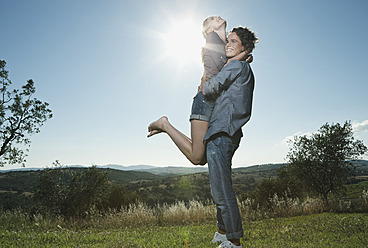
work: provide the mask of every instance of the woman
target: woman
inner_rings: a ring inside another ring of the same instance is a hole
[[[217,74],[221,70],[224,65],[234,59],[241,60],[248,56],[245,50],[228,60],[227,61],[225,53],[226,35],[226,21],[220,17],[211,16],[205,19],[203,23],[202,30],[203,35],[206,40],[206,44],[202,50],[202,59],[204,66],[204,74],[201,81],[201,86],[198,87],[198,94],[193,98],[192,110],[190,118],[191,126],[191,139],[172,126],[167,117],[164,116],[149,125],[148,129],[149,133],[147,137],[163,132],[167,133],[179,149],[187,158],[192,163],[196,165],[204,165],[206,162],[205,149],[205,145],[203,141],[204,136],[208,129],[209,121],[214,105],[215,100],[204,96],[201,90],[206,80],[208,80]]]

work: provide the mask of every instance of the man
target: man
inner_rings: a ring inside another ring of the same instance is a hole
[[[204,138],[207,144],[206,148],[211,190],[211,193],[217,209],[217,223],[218,229],[212,242],[222,242],[219,247],[242,247],[240,243],[240,239],[243,235],[242,223],[235,193],[232,186],[231,170],[232,158],[239,145],[242,134],[241,128],[249,121],[251,114],[254,84],[254,77],[250,66],[247,62],[231,59],[241,52],[245,52],[250,53],[254,48],[255,43],[258,41],[253,32],[246,28],[241,27],[233,29],[228,37],[227,43],[225,49],[229,61],[218,74],[206,82],[202,90],[206,97],[212,97],[216,98],[215,106],[210,119],[208,130]]]

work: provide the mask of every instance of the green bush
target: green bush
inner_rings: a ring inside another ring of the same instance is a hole
[[[43,214],[60,215],[69,218],[84,218],[90,215],[89,211],[105,211],[109,209],[119,209],[123,206],[127,206],[137,201],[138,197],[136,194],[126,191],[123,185],[111,185],[109,181],[109,170],[103,169],[99,169],[94,166],[86,169],[77,169],[63,168],[59,166],[56,168],[49,168],[44,170],[39,180],[40,182],[35,194],[34,198],[38,204],[35,212]]]

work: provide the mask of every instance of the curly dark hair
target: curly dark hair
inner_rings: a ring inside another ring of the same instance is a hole
[[[255,47],[255,43],[259,42],[258,41],[258,39],[252,31],[245,27],[236,27],[238,28],[233,28],[230,33],[235,32],[241,41],[243,46],[244,46],[245,50],[249,50],[250,53]]]

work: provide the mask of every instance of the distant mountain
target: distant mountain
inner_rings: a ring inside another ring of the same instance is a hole
[[[0,173],[14,172],[17,171],[21,172],[22,171],[36,171],[45,169],[43,168],[36,168],[30,167],[26,168],[28,167],[22,167],[24,168],[20,168],[10,169],[4,170],[0,168]]]
[[[126,166],[114,164],[110,164],[106,165],[96,166],[99,168],[107,168],[121,170],[127,171],[134,170],[149,170],[154,168],[158,168],[156,166],[146,165],[134,165]]]
[[[206,166],[186,167],[182,166],[170,166],[166,167],[156,167],[146,170],[142,170],[153,174],[165,176],[172,175],[183,175],[199,173],[208,172],[208,167]]]
[[[183,175],[199,173],[206,172],[208,171],[207,166],[186,167],[184,166],[170,166],[164,167],[160,166],[142,165],[137,165],[125,166],[113,164],[108,164],[110,165],[96,166],[99,168],[106,168],[119,170],[128,171],[138,171],[147,172],[158,175],[165,175],[163,176],[172,175]]]
[[[157,175],[165,175],[163,176],[172,175],[182,175],[206,172],[208,171],[207,166],[186,167],[184,166],[172,166],[164,167],[160,166],[144,165],[134,165],[126,166],[114,164],[109,164],[107,165],[97,165],[97,168],[107,169],[111,169],[123,171],[131,171],[148,172]],[[31,168],[23,167],[25,168],[20,168],[5,170],[0,169],[0,173],[5,173],[15,171],[36,171],[46,169],[44,168]],[[74,165],[67,165],[64,167],[73,168],[86,168],[90,166]]]
[[[135,171],[148,170],[153,168],[157,168],[157,167],[149,165],[136,165],[126,166],[113,164],[109,164],[107,165],[99,165],[96,167],[101,168],[107,168],[119,170],[128,171],[137,170]],[[1,170],[1,167],[0,170],[0,174],[1,172],[20,171],[34,171],[46,169],[41,167],[35,168],[28,167],[24,167],[22,168],[18,168],[5,170]],[[74,168],[86,168],[91,166],[75,165],[65,165],[65,167]]]
[[[106,165],[97,165],[98,168],[106,168],[123,171],[136,171],[152,173],[152,174],[166,176],[179,175],[183,175],[199,173],[208,172],[208,168],[207,165],[203,166],[194,166],[190,167],[184,166],[170,166],[162,167],[164,166],[140,165],[134,165],[126,166],[115,164],[110,164]],[[243,167],[237,167],[233,168],[233,172],[246,173],[258,172],[265,171],[272,171],[276,172],[277,169],[281,167],[286,165],[286,163],[282,163],[278,164],[267,164],[255,165]],[[13,171],[33,171],[42,170],[46,168],[32,168],[28,167],[12,169],[4,170],[3,171],[0,166],[0,173],[5,173]],[[358,171],[362,166],[364,171],[367,165],[368,167],[368,160],[357,160],[352,162],[357,168]],[[66,167],[75,168],[86,168],[91,166],[73,165],[66,165]]]
[[[281,167],[286,166],[286,163],[282,163],[278,164],[268,164],[256,165],[245,167],[233,168],[232,172],[248,173],[266,171],[275,171]]]

